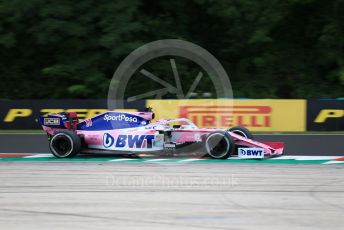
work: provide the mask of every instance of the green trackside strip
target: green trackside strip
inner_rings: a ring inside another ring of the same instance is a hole
[[[266,159],[262,160],[244,159],[229,159],[225,160],[207,159],[201,159],[179,158],[168,158],[164,159],[146,158],[128,158],[90,157],[61,158],[49,157],[36,157],[32,158],[18,157],[11,157],[7,158],[0,158],[0,162],[66,162],[97,162],[130,163],[191,163],[196,163],[200,164],[207,163],[219,163],[223,164],[227,163],[248,164],[294,164],[324,164],[330,160],[306,160],[284,159]],[[344,161],[338,164],[344,165]]]

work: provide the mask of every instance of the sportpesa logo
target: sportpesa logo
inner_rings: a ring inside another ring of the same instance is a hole
[[[107,114],[104,116],[104,120],[108,122],[111,121],[120,121],[133,122],[137,122],[137,118],[135,117],[129,117],[124,114],[115,115],[113,116]]]

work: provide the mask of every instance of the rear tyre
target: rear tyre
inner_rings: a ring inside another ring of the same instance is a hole
[[[57,133],[51,138],[49,146],[52,153],[55,157],[60,158],[70,158],[74,157],[80,152],[81,148],[81,142],[80,138],[75,132],[67,130],[63,131],[61,131]]]
[[[232,155],[234,153],[235,149],[235,144],[232,138],[227,132],[223,131],[216,131],[211,133],[206,137],[205,142],[205,148],[208,155],[210,157],[214,159],[226,159]]]

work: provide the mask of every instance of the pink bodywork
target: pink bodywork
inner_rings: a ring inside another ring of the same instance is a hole
[[[179,118],[181,119],[167,120],[163,119],[153,123],[147,124],[149,125],[133,128],[121,129],[105,130],[97,131],[75,130],[78,135],[82,135],[86,144],[92,146],[99,146],[103,145],[103,137],[106,132],[116,138],[119,135],[127,134],[134,135],[145,135],[149,134],[154,135],[158,135],[160,130],[171,131],[174,137],[174,141],[178,144],[179,143],[192,142],[198,142],[202,141],[202,137],[204,137],[208,134],[215,131],[219,130],[224,131],[224,129],[219,129],[199,128],[195,125],[189,120],[184,118]],[[246,138],[233,132],[227,131],[231,136],[234,140],[236,145],[248,147],[263,148],[265,155],[269,157],[281,155],[283,152],[284,146],[284,142],[258,142],[251,139]],[[49,135],[53,135],[57,132],[64,129],[50,128],[52,127],[43,126],[44,131],[48,133]],[[152,119],[152,113],[148,112],[136,112],[132,114],[143,117],[148,120]],[[170,128],[168,125],[175,122],[178,122],[185,125],[182,129],[174,128]]]
[[[234,140],[236,145],[240,145],[249,147],[253,147],[260,148],[264,149],[264,153],[267,155],[275,156],[283,154],[284,144],[283,142],[258,142],[251,139],[248,139],[242,136],[229,131],[226,132],[229,132],[231,136]],[[223,131],[223,129],[199,129],[197,130],[180,130],[175,132],[182,133],[182,134],[178,140],[176,141],[181,143],[189,141],[195,141],[195,134],[202,135],[206,135],[217,130],[219,130]]]

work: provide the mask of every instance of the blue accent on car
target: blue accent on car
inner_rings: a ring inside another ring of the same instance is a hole
[[[115,146],[121,148],[125,147],[126,145],[130,148],[142,148],[142,146],[145,139],[147,143],[146,149],[147,148],[152,148],[152,144],[154,137],[154,135],[118,135]]]
[[[96,131],[103,130],[110,130],[117,129],[132,128],[144,126],[146,126],[150,121],[139,116],[128,113],[120,112],[106,112],[95,117],[91,118],[90,117],[91,121],[87,120],[84,121],[79,123],[77,127],[78,130]]]
[[[103,138],[103,145],[106,149],[107,148],[111,147],[114,143],[114,137],[112,136],[108,133],[104,133]]]

